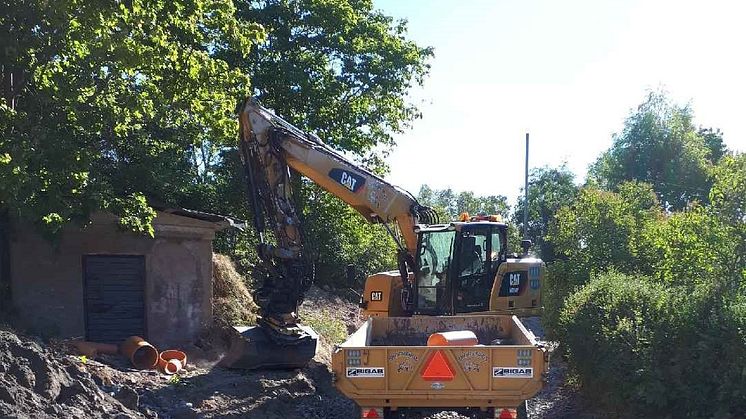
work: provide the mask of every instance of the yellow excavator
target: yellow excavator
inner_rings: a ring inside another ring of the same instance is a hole
[[[256,269],[262,285],[254,295],[260,309],[258,325],[254,327],[235,327],[238,333],[221,365],[232,368],[296,368],[304,366],[315,354],[317,335],[312,329],[301,324],[297,309],[312,281],[312,271],[304,249],[303,227],[294,204],[290,169],[296,171],[353,207],[366,221],[383,224],[398,246],[398,270],[374,274],[367,278],[360,303],[365,317],[394,317],[454,315],[464,313],[536,314],[541,306],[541,285],[544,273],[543,261],[527,256],[531,241],[523,240],[521,255],[509,253],[507,245],[507,226],[495,215],[462,215],[458,221],[441,223],[434,209],[419,204],[411,194],[354,163],[329,147],[318,137],[295,127],[252,99],[247,99],[239,109],[240,135],[240,152],[249,186],[248,196],[254,216],[253,223],[259,237],[258,253],[262,262]]]

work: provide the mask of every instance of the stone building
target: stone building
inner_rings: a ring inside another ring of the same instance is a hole
[[[14,224],[6,236],[6,255],[2,269],[10,286],[10,302],[21,325],[37,334],[115,343],[131,335],[141,335],[157,346],[183,345],[192,341],[212,322],[212,241],[217,231],[232,226],[242,227],[239,223],[227,217],[181,209],[159,210],[153,224],[155,232],[154,238],[120,230],[117,225],[118,218],[106,213],[96,214],[85,228],[68,227],[54,243],[44,239],[30,225]]]

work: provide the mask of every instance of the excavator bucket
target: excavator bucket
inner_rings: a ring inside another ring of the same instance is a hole
[[[271,336],[265,328],[258,326],[247,327],[239,326],[234,327],[235,332],[231,339],[231,344],[228,352],[218,364],[227,368],[252,370],[259,369],[292,369],[305,367],[315,354],[318,339],[318,335],[308,326],[298,325],[302,332],[300,336],[286,337]]]

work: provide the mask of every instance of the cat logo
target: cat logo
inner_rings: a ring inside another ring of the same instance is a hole
[[[510,273],[509,276],[509,284],[510,286],[509,291],[510,295],[517,295],[519,294],[520,286],[520,280],[521,276],[520,273]]]
[[[356,188],[355,187],[356,179],[350,176],[347,172],[343,172],[341,176],[340,183],[342,184],[352,191]]]
[[[361,189],[365,182],[365,178],[362,177],[354,173],[346,171],[339,168],[335,168],[329,171],[329,176],[341,185],[352,192],[356,192]]]

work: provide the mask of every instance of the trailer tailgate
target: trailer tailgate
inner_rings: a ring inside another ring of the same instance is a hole
[[[453,317],[439,321],[410,319],[406,322],[397,324],[397,319],[371,319],[334,352],[332,359],[337,389],[361,405],[398,407],[413,406],[483,407],[496,406],[515,406],[534,395],[541,389],[548,362],[547,352],[521,324],[517,318],[509,316],[474,316]],[[387,346],[373,343],[383,335],[395,334],[412,336],[412,342],[422,341],[422,336],[433,331],[444,331],[465,328],[481,331],[483,337],[486,326],[504,337],[499,344],[468,346],[440,346],[404,345]]]

